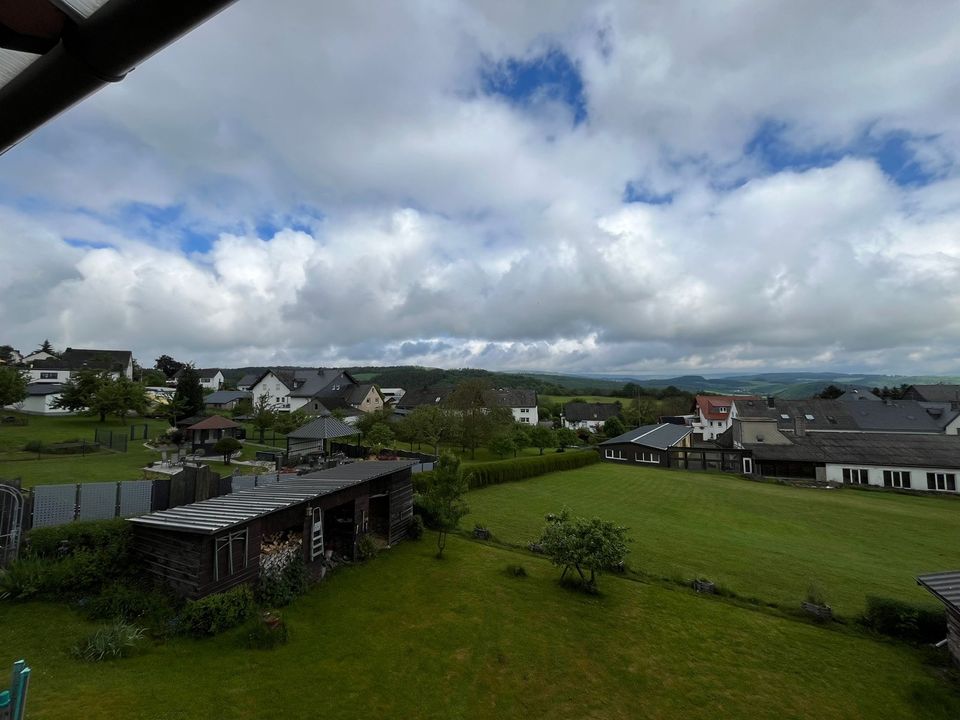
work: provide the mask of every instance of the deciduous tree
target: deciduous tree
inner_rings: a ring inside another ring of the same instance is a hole
[[[557,444],[555,431],[549,428],[538,426],[532,429],[530,433],[530,441],[533,446],[540,449],[540,455],[543,455],[545,447],[555,447]]]
[[[252,422],[254,426],[259,432],[259,442],[263,444],[265,431],[273,426],[276,419],[276,414],[272,407],[267,393],[263,393],[257,397],[253,405],[252,416]]]
[[[22,402],[27,396],[27,386],[28,384],[26,375],[18,369],[11,367],[0,367],[0,407],[8,405],[15,405]]]
[[[174,396],[175,400],[182,400],[184,417],[188,417],[202,413],[205,407],[204,394],[199,373],[192,364],[183,366],[183,371],[177,381],[177,386]]]
[[[383,449],[392,445],[394,441],[394,434],[390,427],[385,422],[381,422],[374,425],[366,434],[366,442],[374,453],[378,453]]]
[[[538,543],[555,566],[564,568],[560,580],[565,579],[569,570],[575,570],[584,586],[590,590],[595,590],[598,576],[604,571],[621,565],[628,551],[626,528],[598,519],[571,518],[568,510],[564,509],[561,513],[548,515]]]
[[[168,355],[164,354],[155,360],[155,369],[164,373],[167,379],[171,379],[177,372],[185,366],[185,364],[176,360]]]
[[[231,465],[231,455],[242,448],[240,441],[232,437],[223,437],[216,442],[213,447],[213,452],[222,455],[225,464]]]
[[[468,489],[469,479],[460,474],[460,459],[446,452],[438,461],[434,467],[433,476],[427,489],[421,496],[421,502],[430,515],[437,530],[437,557],[442,558],[448,532],[456,528],[462,518],[470,510],[462,498]]]

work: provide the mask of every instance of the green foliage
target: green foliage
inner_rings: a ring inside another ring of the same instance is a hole
[[[424,532],[424,522],[423,517],[419,514],[415,514],[408,528],[408,536],[414,540],[420,540]]]
[[[564,448],[578,444],[579,439],[575,431],[569,428],[560,428],[555,431],[558,447]]]
[[[392,445],[394,441],[394,434],[390,427],[384,422],[378,422],[372,426],[366,434],[366,442],[374,453],[377,453],[384,448]]]
[[[243,635],[246,647],[250,649],[266,650],[273,649],[288,642],[289,638],[288,628],[282,617],[268,613],[249,621]]]
[[[599,461],[599,455],[592,451],[525,457],[508,460],[474,464],[470,468],[469,485],[470,489],[489,485],[521,480],[549,473],[579,468]]]
[[[177,381],[177,385],[173,401],[181,405],[183,413],[182,417],[188,417],[200,414],[205,410],[204,394],[199,373],[190,363],[183,367]]]
[[[230,437],[222,437],[213,445],[213,452],[223,456],[224,463],[228,465],[231,463],[231,456],[236,452],[242,449],[243,445],[236,438]]]
[[[291,413],[277,413],[273,419],[272,428],[275,432],[283,434],[288,434],[298,429],[308,423],[311,418],[302,410],[298,410]]]
[[[934,643],[947,636],[946,616],[942,609],[935,610],[894,599],[874,596],[867,596],[867,609],[860,619],[861,624],[877,633],[914,643]]]
[[[450,454],[445,454],[440,457],[434,468],[432,481],[424,493],[419,498],[420,502],[429,514],[438,533],[437,545],[438,549],[437,557],[442,557],[447,533],[457,527],[461,518],[468,512],[468,508],[462,498],[468,488],[468,479],[460,474],[460,459]]]
[[[75,658],[89,662],[98,662],[126,657],[134,651],[144,635],[144,628],[119,620],[109,625],[99,629],[73,647],[72,652]]]
[[[185,366],[185,364],[174,359],[170,356],[165,354],[155,360],[155,369],[163,373],[167,379],[171,379],[177,372]]]
[[[85,412],[99,417],[101,421],[105,421],[107,415],[112,414],[123,420],[131,413],[145,414],[148,403],[143,384],[132,381],[122,374],[114,379],[107,371],[79,370],[64,384],[62,392],[54,403],[53,407],[76,412]]]
[[[108,551],[112,554],[121,555],[128,552],[132,541],[132,525],[124,519],[112,519],[108,520],[75,522],[57,526],[33,529],[26,535],[30,555],[45,558],[55,558],[85,550]]]
[[[375,558],[378,553],[378,548],[376,543],[370,534],[364,534],[359,538],[357,545],[357,556],[360,561],[366,561]]]
[[[357,420],[355,426],[362,436],[367,439],[368,445],[373,443],[367,436],[379,425],[383,425],[389,430],[390,427],[389,423],[393,413],[393,409],[388,407],[372,412],[361,415]],[[392,430],[391,432],[391,439],[384,445],[388,445],[392,440]]]
[[[519,451],[531,446],[530,433],[528,426],[515,422],[510,431],[510,438],[513,444],[514,457],[516,457],[518,451]]]
[[[541,456],[546,447],[553,447],[557,445],[557,440],[555,430],[541,426],[536,426],[530,432],[530,442],[532,446],[540,449]]]
[[[254,426],[259,432],[259,439],[261,443],[263,442],[264,432],[268,429],[272,428],[277,419],[277,415],[271,406],[269,397],[265,391],[257,397],[253,404],[252,415],[252,422]]]
[[[8,405],[14,405],[23,401],[27,396],[27,387],[28,383],[26,374],[14,367],[0,366],[0,407]]]
[[[564,509],[561,513],[547,515],[547,522],[537,542],[555,565],[564,569],[560,580],[565,579],[568,571],[572,569],[576,571],[582,584],[588,589],[595,590],[597,577],[605,570],[621,566],[628,551],[626,529],[611,522],[598,519],[571,518],[568,510]],[[589,578],[584,572],[589,571]]]
[[[254,608],[254,596],[249,587],[243,585],[221,593],[211,595],[195,601],[188,601],[181,615],[181,629],[187,634],[197,638],[214,635],[242,624],[249,618]]]
[[[458,414],[447,409],[435,406],[422,406],[417,408],[408,415],[403,422],[407,427],[406,431],[414,442],[425,442],[433,446],[435,454],[439,454],[439,443],[447,442],[456,437],[459,431],[460,419]]]
[[[515,452],[517,448],[512,437],[506,434],[499,434],[492,437],[489,441],[487,447],[496,456],[503,458]]]
[[[27,557],[19,559],[0,571],[0,599],[22,600],[40,595],[48,584],[49,562],[36,558]]]
[[[622,422],[618,417],[614,416],[606,420],[603,427],[606,435],[611,438],[621,435],[626,431]]]
[[[299,556],[289,562],[279,572],[261,572],[254,592],[254,596],[258,604],[265,607],[274,608],[287,606],[297,597],[308,591],[309,583],[307,571],[303,558]]]
[[[525,569],[522,565],[510,564],[506,568],[506,572],[508,576],[513,577],[520,578],[527,577],[527,573]]]
[[[168,594],[152,589],[145,589],[136,584],[128,582],[115,582],[105,587],[98,595],[86,600],[82,607],[84,613],[90,620],[118,620],[146,625],[161,634],[173,623],[177,613],[177,602]]]

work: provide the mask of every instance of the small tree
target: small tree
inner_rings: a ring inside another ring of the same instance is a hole
[[[560,428],[555,431],[558,445],[559,448],[564,449],[570,446],[577,445],[579,440],[577,434],[572,430],[568,428]]]
[[[556,438],[555,431],[549,428],[538,426],[531,430],[530,435],[530,441],[532,446],[539,448],[540,452],[539,454],[543,456],[544,448],[549,447],[555,447],[557,443]]]
[[[184,367],[184,363],[177,361],[168,355],[164,354],[155,360],[155,369],[163,373],[167,379],[173,378],[173,377],[178,371]]]
[[[183,368],[177,383],[174,399],[183,401],[183,411],[186,417],[201,414],[205,407],[204,395],[199,373],[193,366],[188,364]]]
[[[110,410],[110,402],[104,402],[105,397],[102,391],[109,379],[108,373],[88,369],[77,371],[62,387],[62,391],[51,407],[58,409],[63,409],[73,412],[88,412],[99,416],[100,421],[104,422]]]
[[[488,449],[499,458],[503,458],[516,451],[516,446],[512,437],[506,434],[499,434],[492,437],[488,443]]]
[[[263,393],[257,397],[253,406],[252,417],[253,426],[259,431],[259,442],[263,444],[265,430],[270,429],[275,423],[276,415],[271,406],[267,393]]]
[[[562,581],[571,569],[575,570],[585,588],[591,591],[596,589],[598,576],[605,570],[621,565],[627,553],[627,543],[626,528],[596,518],[589,520],[582,518],[571,519],[569,511],[565,509],[559,514],[546,516],[547,523],[538,541],[555,566],[563,567]]]
[[[614,416],[606,420],[604,424],[604,433],[609,437],[615,437],[624,433],[625,429],[621,420],[618,417]]]
[[[435,466],[432,479],[427,489],[421,496],[421,501],[432,518],[438,533],[437,540],[437,558],[441,558],[445,545],[448,532],[455,529],[462,518],[469,510],[462,498],[468,488],[468,478],[460,476],[460,461],[456,456],[446,453],[438,461]]]
[[[366,441],[369,445],[374,453],[379,453],[383,448],[388,447],[394,442],[394,433],[386,423],[381,422],[376,424],[367,432]]]
[[[217,441],[213,447],[214,452],[223,456],[224,463],[228,465],[231,464],[231,455],[242,448],[240,441],[232,437],[223,437]]]
[[[16,368],[10,367],[0,367],[0,407],[8,405],[15,405],[22,402],[27,396],[27,388],[28,382],[25,374]]]
[[[513,427],[510,436],[513,443],[513,448],[514,458],[522,450],[531,445],[529,428],[523,425],[516,423]]]

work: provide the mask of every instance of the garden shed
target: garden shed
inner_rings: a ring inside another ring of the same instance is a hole
[[[922,575],[917,578],[917,583],[933,594],[933,595],[945,605],[947,624],[947,641],[948,647],[955,664],[960,665],[960,571],[949,571]]]
[[[333,555],[354,559],[359,538],[369,531],[391,545],[405,538],[413,514],[412,461],[371,461],[344,465],[215,498],[130,519],[134,527],[134,550],[144,569],[184,598],[195,599],[258,579],[262,562],[277,547],[296,548],[309,566],[318,569]]]
[[[205,418],[187,427],[185,431],[194,451],[202,449],[209,454],[213,454],[213,447],[219,439],[227,437],[238,438],[242,436],[242,426],[225,417],[218,415],[214,415]]]

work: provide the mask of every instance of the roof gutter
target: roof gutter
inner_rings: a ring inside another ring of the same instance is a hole
[[[87,19],[68,29],[56,45],[0,89],[0,154],[4,153],[36,129],[108,83],[119,82],[137,65],[234,2],[236,0],[110,0]]]

